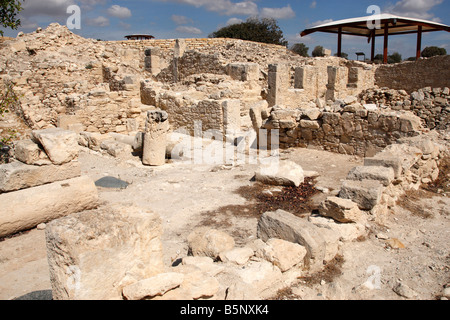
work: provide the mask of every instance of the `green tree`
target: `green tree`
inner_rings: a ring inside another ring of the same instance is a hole
[[[341,52],[341,58],[348,59],[348,55],[349,56],[347,53]],[[335,56],[337,57],[338,55],[336,52]]]
[[[324,48],[323,47],[319,45],[320,46],[316,46],[313,51],[312,54],[313,57],[323,57],[325,56],[324,52]]]
[[[0,27],[16,29],[20,26],[20,19],[17,18],[17,14],[22,10],[22,6],[21,1],[13,0],[0,0]],[[3,36],[4,34],[3,30],[0,30],[0,36]]]
[[[278,45],[287,46],[289,42],[284,39],[283,33],[275,19],[267,18],[260,19],[256,17],[247,19],[244,23],[234,24],[220,29],[214,32],[209,35],[210,38],[232,38]]]
[[[398,52],[394,52],[392,55],[388,55],[388,64],[398,63],[402,62],[402,56]],[[384,58],[383,54],[378,54],[374,56],[374,61],[378,63],[383,63],[384,59]]]
[[[401,54],[397,53],[399,52],[394,52],[393,54],[388,56],[388,62],[389,64],[398,63],[402,62],[402,58]]]
[[[421,55],[426,58],[436,56],[443,55],[447,55],[447,52],[445,48],[442,48],[434,46],[429,46],[431,47],[427,47],[422,51]]]
[[[297,43],[292,46],[291,51],[292,51],[300,55],[301,56],[305,57],[309,57],[308,50],[309,52],[309,47],[308,47],[303,43]]]

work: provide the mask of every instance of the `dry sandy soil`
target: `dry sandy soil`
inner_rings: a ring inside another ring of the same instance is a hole
[[[404,198],[388,218],[385,225],[370,224],[368,237],[345,245],[341,256],[325,267],[325,271],[308,278],[298,279],[298,284],[274,294],[274,299],[334,300],[341,299],[351,300],[358,299],[376,300],[381,299],[397,300],[406,299],[393,291],[399,281],[413,291],[414,299],[429,300],[439,299],[445,285],[450,283],[450,226],[449,215],[450,201],[448,197],[427,191],[420,190]],[[257,166],[253,164],[231,166],[201,165],[173,162],[161,167],[143,167],[137,158],[122,162],[87,150],[82,152],[79,159],[82,165],[82,173],[89,176],[95,181],[105,176],[112,176],[130,182],[128,188],[119,190],[99,188],[100,200],[105,203],[132,203],[158,212],[163,219],[164,229],[163,242],[166,266],[170,266],[177,259],[187,255],[187,236],[196,225],[207,225],[226,231],[235,238],[237,245],[246,243],[256,237],[257,216],[250,209],[255,207],[255,199],[264,187],[251,180]],[[0,241],[0,299],[51,299],[51,288],[47,266],[44,230],[34,229]],[[317,171],[320,175],[315,182],[315,187],[320,190],[327,188],[331,193],[318,192],[308,201],[309,214],[322,199],[339,188],[350,169],[362,163],[362,159],[352,156],[341,155],[310,149],[298,149],[282,153],[281,158],[294,161],[307,170]],[[402,249],[393,248],[382,239],[383,235],[400,240]]]

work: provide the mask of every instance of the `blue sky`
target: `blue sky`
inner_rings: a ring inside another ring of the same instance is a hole
[[[221,27],[244,20],[252,16],[271,17],[276,19],[290,45],[300,42],[305,43],[311,50],[318,44],[337,52],[337,36],[317,33],[302,38],[298,35],[302,30],[322,22],[369,15],[366,9],[371,5],[378,5],[383,12],[416,18],[431,20],[450,25],[450,0],[393,0],[387,1],[355,0],[281,0],[277,1],[259,0],[87,0],[25,0],[24,10],[21,14],[22,26],[19,30],[5,32],[5,36],[15,36],[18,31],[30,32],[39,26],[45,28],[51,21],[66,24],[68,17],[67,8],[71,5],[78,5],[81,9],[81,29],[72,31],[84,37],[107,40],[123,40],[125,35],[137,33],[151,34],[157,38],[204,38]],[[415,55],[416,36],[395,36],[390,38],[389,53],[398,52],[405,58]],[[355,52],[362,51],[370,55],[370,47],[365,38],[355,37],[343,37],[343,52],[347,52],[352,60],[356,58]],[[424,34],[423,47],[433,45],[446,48],[450,54],[450,33],[442,31]],[[378,41],[376,49],[377,53],[382,53],[382,41]]]

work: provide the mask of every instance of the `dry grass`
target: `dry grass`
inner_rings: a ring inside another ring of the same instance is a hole
[[[316,273],[306,276],[298,278],[302,280],[302,284],[311,287],[314,285],[320,284],[322,280],[328,283],[335,281],[333,280],[342,274],[341,268],[345,260],[343,256],[338,254],[335,258],[327,263],[322,270]]]
[[[275,193],[272,195],[264,193],[265,190],[275,189],[273,186],[269,186],[256,182],[250,186],[243,186],[234,192],[248,201],[242,205],[234,205],[224,206],[214,210],[202,213],[203,219],[200,225],[213,227],[219,225],[223,227],[231,227],[231,223],[226,218],[232,216],[246,218],[254,218],[259,219],[263,213],[280,209],[290,212],[298,216],[303,217],[307,216],[318,207],[311,201],[311,197],[319,192],[314,186],[314,180],[306,178],[304,183],[298,187],[288,187],[280,188],[281,192]]]

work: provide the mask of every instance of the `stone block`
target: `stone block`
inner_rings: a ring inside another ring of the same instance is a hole
[[[0,200],[2,204],[2,212],[0,215],[0,237],[16,233],[17,232],[33,228],[41,223],[46,222],[74,213],[94,208],[98,206],[98,194],[94,182],[86,176],[76,178],[12,192],[0,194]]]
[[[300,123],[300,127],[304,128],[313,129],[319,129],[320,127],[319,123],[317,121],[305,120],[301,120]]]
[[[258,222],[257,231],[257,236],[264,241],[267,241],[271,238],[276,238],[299,244],[305,247],[307,251],[304,261],[305,265],[314,268],[322,266],[324,265],[322,264],[326,254],[326,245],[325,240],[320,233],[318,227],[317,227],[306,219],[303,219],[283,210],[278,210],[274,212],[267,212],[262,215]]]
[[[331,218],[337,221],[342,223],[357,222],[361,220],[363,214],[356,203],[348,199],[344,199],[336,197],[329,197],[321,203],[319,208],[319,212],[322,216]]]
[[[381,166],[393,169],[394,175],[395,178],[399,178],[401,176],[402,172],[402,167],[401,160],[398,158],[385,156],[387,157],[382,157],[378,156],[376,159],[375,157],[369,158],[365,158],[364,161],[364,166],[374,166],[378,167]]]
[[[38,186],[58,181],[70,179],[81,176],[80,162],[76,161],[72,161],[62,165],[48,165],[40,166],[28,165],[21,162],[16,162],[0,165],[0,193],[5,192],[9,192]]]
[[[47,247],[50,275],[54,300],[103,300],[122,299],[122,292],[124,288],[164,272],[161,237],[162,233],[161,219],[159,215],[137,207],[114,205],[76,214],[56,220],[47,225],[46,232]]]
[[[286,272],[293,267],[300,264],[302,265],[307,252],[305,248],[299,244],[287,241],[280,239],[272,238],[267,241],[266,245],[256,252],[257,256],[266,260],[272,263],[279,268],[282,272]]]
[[[113,140],[106,140],[101,143],[101,149],[104,150],[110,155],[116,158],[124,158],[129,157],[132,153],[132,146],[129,144]]]
[[[20,161],[27,164],[32,165],[38,165],[51,164],[51,162],[44,150],[36,143],[30,139],[25,139],[27,140],[22,140],[14,142],[15,158]]]
[[[360,181],[346,180],[343,184],[338,197],[345,199],[349,199],[358,204],[358,207],[362,210],[370,210],[374,207],[380,202],[382,194],[384,188],[382,184],[378,181],[372,180],[364,180]]]
[[[259,79],[260,70],[259,69],[259,65],[255,63],[232,63],[227,66],[227,70],[228,74],[233,80],[244,81],[258,81]]]
[[[57,164],[61,164],[72,161],[78,157],[79,148],[78,141],[78,137],[76,133],[71,131],[64,130],[59,128],[49,128],[51,129],[37,130],[32,132],[35,141],[37,141],[41,144],[52,163]]]
[[[241,128],[241,114],[240,116],[241,105],[240,100],[226,100],[222,102],[223,114],[223,125],[226,135],[230,134],[231,135],[235,134],[239,132]]]
[[[380,182],[386,187],[391,184],[391,182],[395,179],[395,175],[393,167],[379,166],[357,166],[350,171],[347,176],[347,180],[355,180],[359,181],[364,180],[375,180]]]

